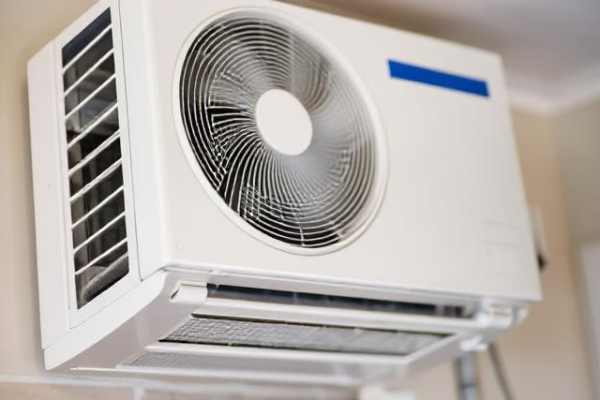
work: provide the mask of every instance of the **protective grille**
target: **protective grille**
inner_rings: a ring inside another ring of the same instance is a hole
[[[437,342],[448,335],[441,334],[353,328],[334,326],[326,326],[305,324],[218,318],[213,317],[195,316],[162,341],[171,342],[271,348],[301,350],[370,354],[405,356],[425,348]]]
[[[128,273],[129,267],[127,255],[127,243],[120,129],[118,114],[117,80],[110,9],[104,12],[62,48],[64,111],[64,121],[67,140],[67,154],[70,212],[77,299],[78,308],[83,306]]]
[[[208,183],[226,205],[252,227],[282,243],[292,245],[290,250],[324,248],[349,239],[363,227],[376,210],[377,177],[379,172],[377,155],[381,153],[373,122],[362,97],[348,73],[313,40],[285,21],[266,13],[245,11],[231,13],[211,23],[200,32],[187,52],[180,75],[180,101],[183,126],[193,153]],[[269,90],[283,90],[295,96],[308,112],[312,125],[312,141],[305,151],[297,155],[289,155],[278,151],[265,141],[256,122],[256,106],[260,97]]]
[[[138,358],[124,365],[128,367],[137,367],[165,369],[174,369],[196,371],[220,371],[235,372],[247,375],[249,372],[254,373],[297,375],[325,377],[340,377],[346,380],[357,380],[376,376],[389,371],[389,367],[384,365],[340,364],[291,361],[286,360],[251,358],[242,358],[219,356],[214,356],[206,354],[190,354],[159,352],[142,353]]]
[[[127,365],[138,366],[168,368],[203,370],[222,370],[233,369],[245,372],[249,371],[256,372],[272,372],[276,371],[318,375],[332,373],[332,366],[327,364],[321,364],[317,369],[314,364],[309,365],[305,364],[284,362],[273,360],[241,359],[237,359],[233,363],[229,358],[204,355],[185,354],[153,352],[143,354]]]

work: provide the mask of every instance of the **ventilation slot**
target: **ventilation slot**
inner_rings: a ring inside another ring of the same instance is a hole
[[[390,330],[368,329],[295,323],[291,323],[195,316],[163,340],[163,342],[203,344],[299,350],[405,356],[423,349],[448,336],[444,334],[425,333]]]
[[[470,318],[472,314],[465,306],[442,304],[434,304],[399,301],[389,301],[359,298],[284,291],[209,284],[208,289],[208,297],[217,298],[283,304],[346,309],[361,310],[375,312],[383,312],[454,318]]]
[[[62,49],[64,104],[65,114],[64,121],[67,138],[67,156],[74,266],[78,308],[84,305],[129,273],[122,163],[121,138],[118,114],[117,83],[110,9],[106,10]]]

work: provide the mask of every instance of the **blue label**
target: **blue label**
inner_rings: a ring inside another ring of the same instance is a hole
[[[484,97],[490,97],[488,86],[486,81],[431,69],[392,60],[388,60],[390,75],[392,78],[405,80],[439,87],[443,88],[467,93]]]

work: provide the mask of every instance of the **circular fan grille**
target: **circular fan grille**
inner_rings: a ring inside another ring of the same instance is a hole
[[[240,11],[223,16],[204,27],[192,42],[183,61],[179,84],[180,108],[184,130],[194,155],[208,183],[231,210],[258,231],[295,248],[323,248],[346,241],[361,229],[374,214],[378,169],[378,143],[374,124],[359,91],[344,69],[310,38],[281,19],[258,11]],[[274,89],[288,91],[301,103],[309,114],[312,127],[312,137],[309,145],[301,154],[291,155],[279,151],[265,140],[256,121],[256,105],[263,94]]]

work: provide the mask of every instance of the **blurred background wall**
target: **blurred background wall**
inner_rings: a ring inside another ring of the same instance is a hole
[[[544,301],[532,308],[528,319],[518,328],[501,339],[499,346],[518,399],[537,400],[591,399],[591,375],[586,354],[584,320],[578,288],[577,249],[584,243],[600,238],[600,100],[550,115],[538,115],[514,109],[513,118],[528,200],[542,211],[549,254],[549,264],[542,276]],[[107,388],[105,383],[55,380],[44,373],[40,348],[35,264],[34,235],[26,82],[26,61],[50,39],[58,33],[95,1],[91,0],[69,1],[3,0],[0,11],[0,166],[0,262],[2,286],[0,293],[0,315],[3,326],[0,330],[0,398],[73,398],[141,398],[134,383]],[[444,364],[408,381],[407,387],[415,391],[418,400],[457,399],[452,367]],[[482,352],[478,357],[483,400],[502,399],[491,370],[488,354]],[[176,394],[178,387],[166,387],[146,398],[201,398],[191,388],[184,394]],[[35,389],[28,382],[52,384],[52,391],[46,386]],[[79,387],[74,391],[61,391],[60,385]]]

